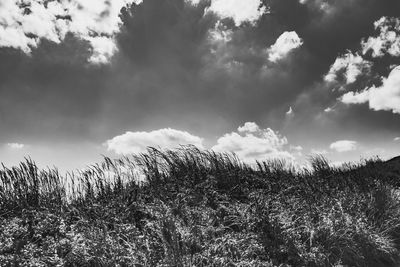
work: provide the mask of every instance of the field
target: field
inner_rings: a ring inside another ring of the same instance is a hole
[[[254,166],[248,166],[232,155],[199,150],[193,147],[183,147],[177,150],[165,151],[149,148],[147,153],[114,160],[108,158],[78,173],[61,175],[54,169],[39,169],[30,158],[15,167],[0,170],[0,266],[270,266],[400,266],[400,159],[385,162],[375,159],[333,168],[324,158],[318,156],[310,160],[312,169],[295,170],[281,161],[260,162]]]

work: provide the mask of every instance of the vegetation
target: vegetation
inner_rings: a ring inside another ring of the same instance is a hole
[[[312,169],[296,171],[280,161],[260,162],[255,166],[244,165],[233,155],[202,151],[191,146],[171,151],[161,151],[150,147],[147,153],[115,160],[105,158],[103,162],[89,167],[83,172],[62,176],[54,169],[41,170],[29,159],[15,167],[0,170],[0,266],[269,266],[398,266],[400,253],[400,170],[398,161],[383,162],[378,159],[332,168],[324,158],[316,157],[311,160]]]

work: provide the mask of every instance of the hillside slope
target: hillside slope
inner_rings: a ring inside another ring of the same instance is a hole
[[[247,166],[231,155],[197,150],[191,146],[172,151],[160,151],[152,148],[145,154],[114,160],[105,158],[104,162],[89,167],[86,171],[62,177],[54,170],[39,170],[33,162],[28,160],[13,168],[4,168],[0,173],[0,266],[367,266],[398,266],[400,253],[400,205],[398,159],[385,162],[376,160],[340,167],[330,167],[325,159],[317,157],[311,162],[314,169],[297,172],[278,161],[258,163],[257,167]]]

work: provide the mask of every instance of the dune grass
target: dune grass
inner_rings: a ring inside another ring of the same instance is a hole
[[[259,162],[254,166],[246,165],[233,155],[200,150],[189,146],[164,152],[150,147],[147,153],[112,160],[108,158],[79,172],[61,175],[54,169],[40,170],[30,158],[13,168],[4,167],[0,171],[0,266],[289,266],[398,266],[400,253],[400,174],[396,168],[377,159],[333,168],[322,156],[311,159],[312,169],[294,170],[281,161]]]

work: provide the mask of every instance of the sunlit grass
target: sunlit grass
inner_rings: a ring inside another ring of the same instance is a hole
[[[399,263],[400,213],[399,169],[377,159],[332,168],[326,158],[316,157],[310,160],[310,168],[296,169],[281,161],[258,162],[253,167],[243,163],[234,155],[201,150],[188,146],[174,150],[162,151],[152,148],[146,153],[114,160],[106,158],[100,163],[89,166],[84,170],[62,176],[54,169],[39,170],[30,158],[18,166],[0,169],[0,266],[230,266],[306,266],[395,266]]]

